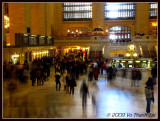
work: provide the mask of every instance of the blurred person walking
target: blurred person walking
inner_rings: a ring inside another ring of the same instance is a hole
[[[108,71],[108,81],[112,80],[113,74],[113,68],[111,66],[109,67],[107,73]]]
[[[89,68],[88,81],[92,81],[93,79],[93,64],[91,64]]]
[[[106,66],[106,62],[104,62],[102,66],[103,66],[103,74],[105,77],[105,81],[107,77]]]
[[[55,78],[56,86],[56,90],[58,91],[59,90],[60,92],[61,84],[60,79],[61,77],[59,72],[56,72]],[[59,84],[59,88],[58,90],[58,86]]]
[[[68,94],[69,93],[70,81],[71,81],[70,74],[68,72],[65,78],[66,78],[66,93]]]
[[[93,67],[93,71],[94,79],[97,80],[98,80],[99,70],[98,65],[96,65],[94,69]]]
[[[88,87],[85,81],[83,80],[80,90],[80,97],[82,97],[82,105],[83,109],[85,109],[87,104],[87,96],[89,96],[89,92]]]
[[[124,69],[126,68],[122,69],[122,80],[120,81],[123,81],[126,77],[126,69]]]
[[[36,80],[36,72],[34,68],[33,67],[30,73],[30,80],[32,80],[32,85],[33,87]]]
[[[90,88],[90,94],[92,98],[92,102],[94,110],[98,109],[96,108],[97,106],[97,100],[99,89],[97,85],[97,82],[93,81]]]
[[[75,76],[71,75],[70,88],[70,94],[74,94],[74,87],[78,86],[77,85],[75,80]]]
[[[157,64],[154,64],[156,65],[152,67],[151,72],[152,78],[155,83],[156,83],[157,73]]]
[[[136,70],[137,69],[133,68],[132,73],[132,80],[131,87],[133,87],[133,84],[135,88],[135,83],[137,75],[136,77]]]
[[[117,69],[115,65],[113,67],[113,78],[115,81],[117,70]]]
[[[42,73],[40,68],[39,67],[36,73],[37,81],[37,87],[40,83],[41,77],[41,73]]]
[[[141,79],[141,72],[138,68],[136,71],[136,73],[137,85],[138,88],[139,86],[139,82]]]
[[[64,70],[62,76],[61,75],[61,80],[64,86],[64,92],[66,89],[66,82],[67,70]]]

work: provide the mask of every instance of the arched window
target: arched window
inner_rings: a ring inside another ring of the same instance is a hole
[[[63,20],[91,20],[92,16],[92,3],[84,2],[66,2],[68,3],[64,3],[63,6]]]
[[[156,19],[157,17],[157,12],[158,4],[156,3],[149,3],[149,18],[152,19]]]
[[[135,3],[105,3],[105,19],[134,19],[135,17]]]
[[[131,39],[130,35],[131,31],[129,27],[120,26],[116,26],[109,29],[109,37],[112,43],[113,42],[129,42]]]

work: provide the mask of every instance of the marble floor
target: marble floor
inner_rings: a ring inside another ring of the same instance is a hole
[[[77,80],[77,87],[75,87],[75,91],[74,95],[66,94],[63,90],[63,84],[60,91],[56,91],[55,83],[54,78],[54,70],[55,69],[51,68],[51,74],[48,81],[45,81],[44,85],[35,86],[31,86],[31,82],[32,81],[28,80],[27,84],[22,84],[24,85],[18,83],[17,89],[13,93],[9,93],[6,87],[7,87],[8,80],[3,81],[3,87],[2,91],[3,95],[2,104],[2,114],[3,118],[53,118],[76,119],[87,118],[91,119],[100,118],[108,118],[106,119],[114,118],[143,119],[150,118],[154,119],[158,118],[158,89],[156,84],[155,87],[155,92],[154,94],[155,98],[155,102],[151,104],[151,109],[152,115],[149,116],[145,114],[146,110],[146,101],[144,91],[145,83],[147,79],[150,75],[150,71],[142,70],[142,79],[140,82],[140,87],[131,87],[130,72],[127,72],[127,77],[122,79],[119,72],[115,80],[109,82],[104,79],[103,75],[100,75],[97,83],[99,90],[97,98],[97,102],[94,106],[90,95],[87,99],[87,104],[86,109],[82,109],[82,99],[80,96],[80,86],[83,79],[87,79],[87,75],[80,76],[79,80]],[[90,89],[91,85],[90,82],[87,82]]]

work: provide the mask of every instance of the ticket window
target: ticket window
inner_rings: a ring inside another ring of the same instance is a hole
[[[125,63],[120,63],[123,69],[124,67],[125,69]]]
[[[142,66],[142,68],[146,68],[148,66],[146,62],[145,64],[143,61]]]
[[[128,67],[131,68],[134,66],[131,64],[129,64]]]

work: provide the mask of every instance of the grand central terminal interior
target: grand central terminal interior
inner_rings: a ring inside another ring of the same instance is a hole
[[[124,119],[158,119],[158,88],[157,65],[158,44],[157,40],[158,28],[158,23],[157,19],[158,13],[158,2],[66,2],[34,3],[24,2],[25,3],[2,2],[2,15],[3,19],[2,42],[3,46],[2,53],[3,72],[2,83],[2,118],[7,119],[19,118],[33,119],[37,118],[76,119]]]

